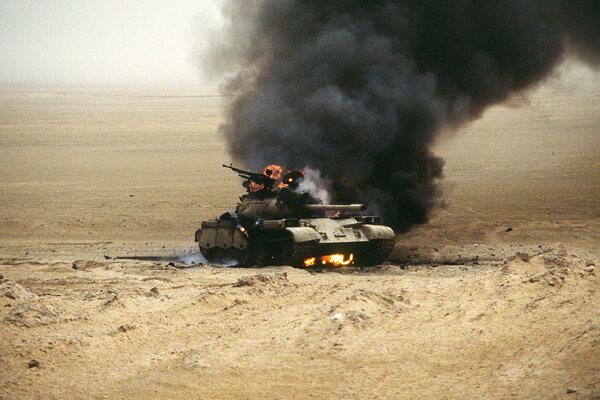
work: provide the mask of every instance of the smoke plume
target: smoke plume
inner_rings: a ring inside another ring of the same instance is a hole
[[[439,201],[438,180],[442,177],[444,160],[431,153],[429,146],[440,131],[454,128],[479,116],[490,105],[504,101],[513,93],[528,89],[546,77],[566,55],[574,55],[597,67],[600,61],[600,2],[596,0],[509,0],[501,1],[457,0],[450,1],[394,0],[232,0],[225,4],[226,25],[209,50],[208,67],[229,74],[223,89],[230,97],[226,121],[221,128],[233,158],[249,168],[259,169],[272,162],[291,168],[307,167],[320,171],[321,176],[330,182],[334,202],[366,202],[372,210],[380,211],[385,222],[402,232],[413,224],[426,222],[430,211]]]

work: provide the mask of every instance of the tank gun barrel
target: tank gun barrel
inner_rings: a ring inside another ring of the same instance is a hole
[[[223,164],[222,166],[235,172],[241,177],[247,180],[263,186],[269,191],[276,181],[275,179],[271,178],[272,171],[267,169],[265,173],[257,173],[240,169],[232,166],[231,164],[229,165]]]
[[[328,205],[312,204],[308,204],[303,206],[304,210],[315,211],[343,211],[347,212],[354,211],[352,212],[364,211],[366,208],[365,204],[357,204],[335,205]]]

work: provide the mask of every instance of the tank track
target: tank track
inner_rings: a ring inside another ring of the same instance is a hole
[[[218,263],[229,262],[235,260],[239,263],[235,266],[243,267],[251,265],[252,263],[249,258],[248,250],[240,250],[233,248],[224,249],[220,248],[216,248],[208,249],[203,247],[199,247],[202,255],[209,263]],[[215,255],[215,249],[218,249],[218,255]]]
[[[368,260],[369,264],[375,265],[383,263],[389,256],[393,249],[394,248],[395,240],[391,239],[381,239],[377,240],[374,240],[371,245],[370,256],[369,254]]]
[[[309,241],[311,242],[295,243],[293,245],[293,249],[292,254],[288,262],[292,266],[304,266],[304,260],[313,256],[314,256],[315,250],[317,243],[313,241]]]

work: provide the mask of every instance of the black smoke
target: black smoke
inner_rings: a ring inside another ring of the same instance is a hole
[[[439,132],[476,118],[490,105],[504,101],[512,94],[528,89],[545,78],[566,55],[574,55],[597,67],[600,61],[600,0],[517,0],[503,1],[459,0],[446,1],[406,0],[234,0],[225,4],[226,27],[210,50],[209,62],[213,68],[229,73],[224,89],[230,97],[226,121],[221,128],[233,157],[248,168],[259,169],[272,162],[289,167],[312,167],[332,183],[333,200],[337,202],[365,201],[372,209],[381,213],[385,221],[402,232],[414,224],[426,222],[430,211],[439,201],[438,180],[442,177],[444,161],[430,152],[429,146]]]

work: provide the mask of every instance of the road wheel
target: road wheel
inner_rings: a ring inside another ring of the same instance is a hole
[[[382,239],[377,240],[373,240],[369,243],[369,247],[366,254],[360,259],[360,263],[366,265],[378,265],[384,262],[388,257],[392,251],[394,246],[394,240]]]
[[[260,266],[265,266],[271,264],[271,255],[268,248],[266,243],[262,241],[257,241],[255,245],[254,251],[255,259],[256,263]]]
[[[278,244],[277,249],[277,261],[276,259],[278,265],[291,265],[290,263],[292,259],[293,253],[293,240],[287,240]]]
[[[204,258],[209,262],[213,260],[213,258],[212,249],[207,248],[203,247],[199,247],[201,253]]]
[[[247,267],[252,265],[254,261],[252,255],[251,251],[248,249],[239,250],[241,249],[235,249],[234,251],[233,258],[237,260],[238,262],[238,266],[243,267]]]
[[[219,247],[214,247],[212,250],[212,261],[216,262],[217,263],[223,263],[225,259],[226,255],[225,250]]]

